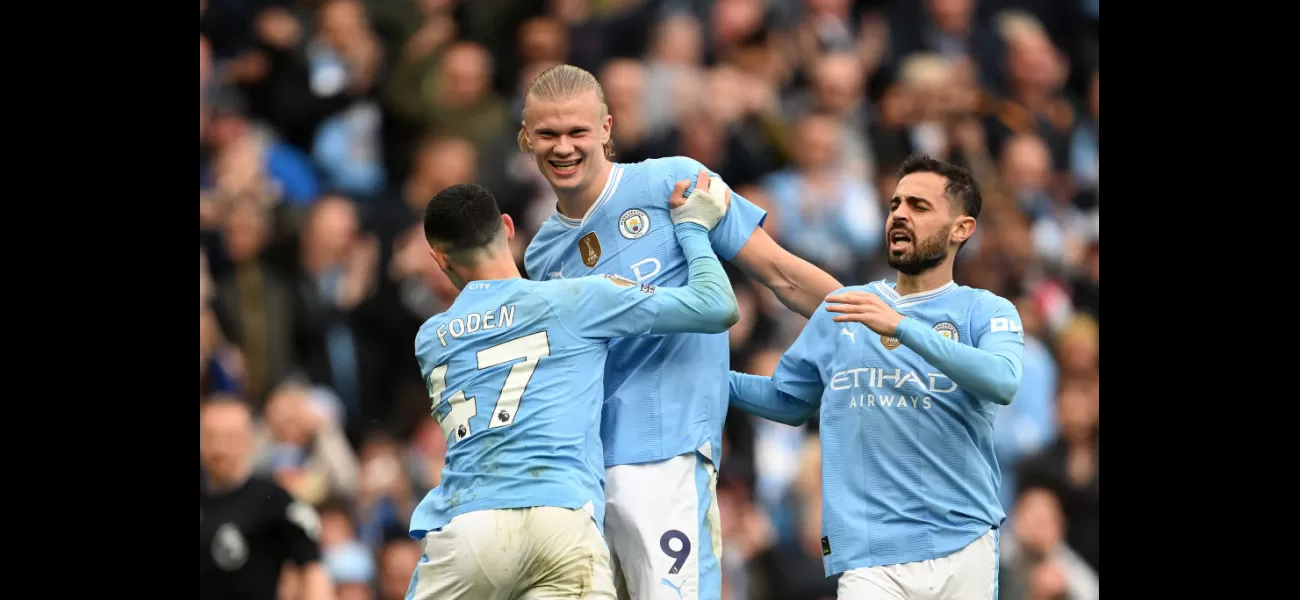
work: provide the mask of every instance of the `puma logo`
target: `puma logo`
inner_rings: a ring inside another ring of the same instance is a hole
[[[682,591],[680,587],[673,584],[665,578],[661,578],[661,583],[669,587],[674,590],[677,594],[679,599],[683,598]]]

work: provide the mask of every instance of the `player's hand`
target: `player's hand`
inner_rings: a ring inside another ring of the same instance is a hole
[[[903,317],[875,294],[864,292],[843,292],[825,297],[828,304],[826,310],[836,314],[832,320],[836,322],[857,322],[865,325],[874,332],[880,335],[893,337]]]
[[[674,225],[685,222],[691,222],[699,224],[710,230],[721,220],[729,208],[730,200],[730,191],[719,177],[710,177],[706,170],[701,169],[697,177],[695,188],[688,197],[685,192],[690,185],[690,180],[681,180],[676,183],[669,201],[671,218]]]

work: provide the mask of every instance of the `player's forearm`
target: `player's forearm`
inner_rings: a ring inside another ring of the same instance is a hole
[[[904,318],[897,327],[895,338],[925,359],[955,383],[978,397],[1002,405],[1009,405],[1017,392],[1023,369],[1022,358],[1010,349],[996,349],[990,351],[954,342],[915,319]]]
[[[788,309],[810,319],[827,295],[843,287],[834,277],[805,260],[787,252],[768,274],[760,279]]]
[[[660,289],[660,307],[650,333],[702,332],[707,333],[723,333],[740,318],[734,292],[727,276],[711,247],[707,229],[693,222],[674,225],[679,243],[688,262],[688,283],[686,287]]]
[[[773,380],[769,377],[731,372],[729,382],[729,404],[746,412],[765,419],[794,426],[800,425],[808,420],[816,410],[816,408],[778,390]]]

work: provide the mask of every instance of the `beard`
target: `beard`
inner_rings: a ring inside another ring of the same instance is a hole
[[[923,273],[943,263],[948,258],[948,240],[950,236],[950,231],[940,231],[929,237],[919,241],[914,234],[909,231],[913,240],[911,248],[900,255],[895,255],[891,252],[887,252],[887,262],[889,266],[906,275],[913,276]]]

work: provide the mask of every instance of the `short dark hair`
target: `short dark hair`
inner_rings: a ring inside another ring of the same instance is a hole
[[[496,238],[502,226],[501,213],[495,199],[488,190],[477,184],[458,184],[442,189],[426,206],[423,225],[426,238],[430,245],[440,245],[445,252],[467,251],[486,247]]]
[[[914,154],[907,157],[899,168],[898,176],[900,180],[907,175],[920,172],[934,173],[946,178],[945,193],[950,205],[973,218],[978,218],[982,208],[982,198],[978,186],[970,172],[962,167],[935,159],[927,155]]]

